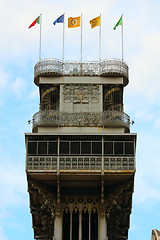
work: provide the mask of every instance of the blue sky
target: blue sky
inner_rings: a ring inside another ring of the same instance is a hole
[[[43,0],[6,0],[0,0],[0,29],[1,35],[0,44],[0,139],[0,240],[26,240],[33,239],[31,216],[29,210],[29,197],[27,191],[25,168],[25,153],[24,132],[31,132],[31,126],[27,123],[38,110],[39,102],[38,89],[33,82],[33,68],[38,60],[39,38],[39,24],[29,30],[28,27],[39,14],[43,13],[42,38],[42,58],[62,58],[62,23],[53,26],[52,22],[63,13],[66,12],[66,18],[79,16],[83,12],[83,60],[98,60],[98,27],[91,30],[88,21],[100,14],[102,15],[102,59],[109,58],[121,58],[121,34],[120,27],[114,32],[113,27],[123,13],[124,15],[124,58],[130,69],[130,83],[125,89],[124,95],[125,111],[136,122],[131,128],[131,132],[138,133],[137,150],[137,167],[129,236],[129,240],[146,240],[151,238],[151,230],[155,228],[160,229],[159,220],[160,186],[160,178],[159,174],[160,164],[160,103],[159,99],[160,83],[159,75],[160,63],[159,59],[160,53],[160,29],[159,25],[160,19],[160,0],[136,0],[132,1],[124,0],[87,0],[75,1],[71,0],[65,1]],[[65,60],[80,60],[80,29],[65,29]]]

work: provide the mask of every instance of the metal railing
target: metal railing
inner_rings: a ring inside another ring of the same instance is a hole
[[[56,59],[42,59],[35,65],[34,72],[34,78],[36,79],[40,76],[44,76],[48,75],[59,76],[63,75],[68,76],[111,76],[113,75],[122,76],[128,79],[128,68],[127,64],[123,61],[118,59],[108,59],[100,61],[85,62],[69,61],[64,61]]]
[[[56,170],[54,171],[61,170],[65,170],[69,171],[76,170],[74,171],[83,170],[87,170],[91,171],[91,170],[95,171],[108,170],[135,170],[135,158],[133,157],[126,157],[128,156],[121,157],[117,157],[111,156],[113,157],[106,157],[105,155],[104,159],[100,156],[58,156],[60,157],[54,156],[28,156],[27,159],[26,169],[29,170]]]
[[[34,114],[33,119],[33,130],[35,127],[42,126],[47,126],[51,127],[58,126],[80,126],[80,127],[85,126],[94,127],[92,126],[98,127],[96,126],[113,127],[127,127],[129,130],[130,124],[130,118],[126,113],[119,111],[108,111],[92,113],[93,112],[85,112],[81,113],[71,112],[73,113],[55,111],[53,110],[42,110]]]

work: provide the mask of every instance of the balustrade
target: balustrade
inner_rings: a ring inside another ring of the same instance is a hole
[[[97,157],[93,156],[63,156],[57,157],[47,156],[28,156],[27,159],[27,167],[26,165],[27,170],[54,170],[56,171],[57,169],[65,171],[76,171],[80,170],[99,171],[99,173],[102,169],[107,170],[135,170],[135,158],[133,157],[104,157],[104,166],[102,166],[103,162],[102,160],[102,156]]]
[[[128,68],[127,64],[123,61],[118,59],[108,59],[100,61],[84,62],[68,61],[64,61],[56,59],[43,59],[38,62],[35,66],[34,71],[34,78],[36,79],[40,76],[47,76],[45,75],[52,76],[63,76],[61,75],[70,76],[111,76],[113,75],[122,76],[127,79],[128,79]]]
[[[57,126],[80,126],[80,127],[85,126],[94,127],[92,126],[98,127],[96,126],[109,127],[114,127],[112,126],[121,127],[127,127],[129,130],[130,124],[130,118],[126,113],[118,111],[108,111],[92,113],[93,112],[73,113],[62,112],[51,110],[42,110],[34,114],[33,119],[33,130],[35,127],[42,126],[48,126],[52,127]]]

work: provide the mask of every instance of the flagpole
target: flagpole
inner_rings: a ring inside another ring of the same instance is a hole
[[[42,33],[41,35],[42,31],[42,14],[40,14],[40,34],[39,47],[39,62],[41,59],[41,37]]]
[[[122,33],[121,36],[122,34],[122,60],[123,62],[124,55],[123,42],[123,13],[121,17],[122,17],[122,25],[121,29]]]
[[[99,61],[101,61],[101,13],[100,15],[100,20],[99,33]]]
[[[63,21],[63,44],[62,55],[62,59],[64,63],[64,40],[65,26],[65,21]],[[64,14],[64,19],[65,17],[65,12]]]
[[[81,14],[81,65],[82,63],[82,12]]]

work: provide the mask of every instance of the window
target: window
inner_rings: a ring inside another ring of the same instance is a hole
[[[59,149],[60,154],[69,154],[69,142],[60,142],[60,151]]]
[[[37,153],[37,142],[28,142],[28,154],[32,155],[36,155]]]
[[[104,142],[104,154],[109,155],[113,154],[113,142]]]
[[[102,143],[100,142],[92,142],[92,154],[102,154]]]
[[[48,145],[48,154],[51,155],[56,155],[57,153],[58,143],[56,142],[49,142]]]
[[[114,154],[120,155],[123,154],[123,142],[114,142]]]
[[[125,154],[134,154],[134,142],[125,142]]]
[[[91,154],[91,142],[81,142],[81,154]]]
[[[47,152],[47,142],[38,142],[38,154],[40,155],[44,155],[45,154],[46,156]]]
[[[71,142],[71,154],[80,154],[80,142]]]

